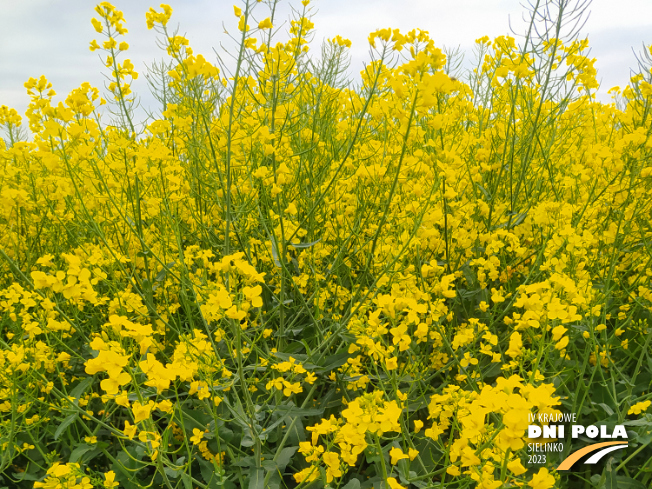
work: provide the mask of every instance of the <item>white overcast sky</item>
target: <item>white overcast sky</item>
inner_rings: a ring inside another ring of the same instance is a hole
[[[104,69],[96,54],[89,51],[89,42],[94,39],[101,40],[90,24],[96,2],[87,0],[0,0],[0,104],[14,107],[23,115],[29,100],[22,84],[29,78],[44,75],[52,82],[58,95],[55,101],[63,99],[68,92],[85,81],[102,88],[104,83],[101,73]],[[313,18],[316,27],[314,50],[322,40],[339,34],[353,42],[351,72],[357,75],[368,58],[368,33],[379,28],[390,27],[405,31],[415,28],[427,29],[438,47],[460,47],[471,60],[474,40],[485,35],[492,37],[510,33],[509,21],[517,32],[524,32],[523,8],[518,0],[311,0],[316,13]],[[608,89],[616,85],[625,86],[629,78],[629,69],[637,64],[632,48],[639,53],[643,43],[652,45],[652,0],[594,0],[590,7],[591,13],[583,31],[589,38],[602,86],[599,93],[600,100],[609,101]],[[223,24],[231,32],[235,32],[237,20],[234,16],[232,4],[242,5],[240,0],[167,0],[174,10],[171,25],[179,25],[181,34],[185,34],[196,53],[202,53],[209,59],[214,59],[212,48],[220,49],[220,42],[228,47],[230,41],[223,31]],[[124,12],[129,32],[125,39],[131,47],[128,53],[141,75],[145,72],[144,63],[166,56],[156,45],[156,33],[146,29],[145,13],[154,3],[142,0],[114,0],[114,5]],[[153,100],[142,75],[132,87],[140,95],[143,106],[152,106]],[[289,15],[288,1],[283,1],[281,18],[287,19]],[[257,5],[254,15],[262,19],[265,5]],[[298,0],[289,3],[301,7]]]

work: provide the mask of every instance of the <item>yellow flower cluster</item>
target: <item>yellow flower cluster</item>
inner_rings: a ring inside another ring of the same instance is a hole
[[[355,466],[359,456],[368,447],[367,434],[377,437],[389,432],[401,432],[399,421],[402,409],[395,400],[387,402],[383,400],[384,394],[380,390],[370,394],[366,394],[353,400],[342,413],[342,419],[336,419],[333,415],[329,420],[324,419],[318,424],[306,429],[313,434],[310,442],[301,442],[299,452],[303,454],[307,462],[314,463],[294,476],[297,482],[306,482],[314,480],[319,476],[316,463],[323,462],[327,468],[327,482],[329,483],[336,477],[341,477],[346,471],[345,464],[351,467]],[[327,446],[326,450],[319,442],[320,437]],[[339,453],[331,451],[336,445],[339,449]],[[392,458],[396,459],[397,455],[395,451]]]
[[[191,48],[189,39],[168,29],[173,9],[166,4],[145,14],[168,58],[147,73],[163,106],[141,125],[136,121],[131,83],[139,74],[124,55],[128,48],[123,12],[103,1],[92,24],[103,37],[89,46],[103,53],[112,123],[102,118],[100,90],[85,82],[60,101],[46,76],[28,79],[27,132],[17,111],[0,106],[0,401],[1,473],[12,468],[39,487],[144,486],[269,487],[319,485],[407,487],[575,487],[576,474],[559,475],[551,458],[542,467],[526,464],[528,416],[572,410],[596,425],[633,416],[627,432],[642,448],[649,439],[650,319],[652,300],[649,217],[652,211],[651,57],[610,104],[596,102],[597,75],[587,41],[571,36],[534,40],[522,47],[510,36],[478,38],[476,67],[463,76],[455,72],[456,54],[441,50],[425,30],[379,29],[369,35],[372,57],[354,86],[343,79],[350,41],[336,35],[316,54],[309,50],[314,31],[308,0],[286,24],[270,1],[235,6],[236,70],[227,72]],[[631,452],[632,463],[649,468],[649,451]],[[649,484],[643,469],[635,477]]]
[[[34,482],[34,488],[51,489],[65,488],[74,489],[93,489],[93,485],[89,477],[83,474],[78,463],[61,464],[57,462],[52,465],[47,471],[47,476],[43,482]],[[107,476],[108,482],[111,476]]]

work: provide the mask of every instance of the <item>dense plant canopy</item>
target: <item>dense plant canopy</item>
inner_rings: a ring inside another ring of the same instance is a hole
[[[60,103],[45,76],[25,83],[31,100],[24,122],[14,109],[0,108],[4,139],[0,141],[0,486],[47,488],[400,488],[615,487],[644,488],[652,485],[651,343],[652,277],[652,163],[650,57],[644,52],[637,72],[611,105],[595,101],[596,74],[586,41],[566,26],[584,7],[568,1],[548,2],[545,13],[532,7],[530,32],[520,45],[510,36],[477,39],[477,65],[464,76],[425,31],[378,30],[369,36],[371,58],[357,86],[346,81],[349,41],[338,36],[312,54],[310,1],[301,2],[281,43],[275,0],[234,7],[237,50],[231,72],[192,50],[187,40],[169,29],[171,7],[148,11],[147,22],[167,51],[168,61],[152,66],[146,75],[161,106],[143,124],[134,120],[135,96],[129,86],[138,75],[128,58],[123,14],[105,1],[98,6],[92,50],[100,50],[110,79],[105,96],[85,82]],[[575,413],[583,425],[626,426],[628,448],[570,473],[555,470],[566,455],[594,440],[582,436],[533,464],[528,449],[530,416]]]

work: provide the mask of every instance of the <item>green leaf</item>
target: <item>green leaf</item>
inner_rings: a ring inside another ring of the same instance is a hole
[[[297,353],[304,350],[304,345],[299,341],[293,341],[293,342],[287,345],[284,349],[294,357],[296,358],[301,354]]]
[[[188,405],[184,405],[181,409],[183,412],[183,427],[186,432],[191,432],[193,428],[197,428],[203,431],[213,418],[206,413],[198,409],[194,409],[193,407]]]
[[[298,447],[286,447],[279,452],[276,458],[276,464],[281,472],[283,471],[289,463],[294,455],[298,449]]]
[[[612,467],[613,457],[608,460],[605,470],[606,470],[605,489],[618,489],[618,485],[615,471]]]
[[[464,275],[465,279],[470,287],[471,287],[477,284],[477,279],[475,275],[470,267],[467,262],[467,264],[462,265],[460,268]]]
[[[179,475],[181,475],[181,480],[183,481],[185,489],[191,489],[193,488],[192,481],[191,477],[185,472],[183,472]]]
[[[251,476],[249,482],[248,489],[264,489],[264,471],[262,468],[258,468],[251,472]]]
[[[177,263],[173,261],[169,263],[168,263],[162,271],[158,273],[154,280],[160,282],[164,280],[166,276],[169,269]]]
[[[225,441],[225,442],[229,443],[233,440],[234,436],[234,432],[229,428],[225,426],[222,426],[217,429],[217,433],[220,439]]]
[[[484,379],[496,377],[501,373],[501,364],[499,363],[490,363],[483,371],[483,377]]]
[[[644,417],[638,418],[640,419],[626,421],[622,423],[623,425],[628,426],[652,426],[652,414],[645,414]]]
[[[618,489],[647,489],[647,487],[642,483],[634,479],[630,478],[626,476],[617,476],[616,478],[618,486]]]
[[[294,248],[303,249],[308,248],[313,246],[321,241],[321,238],[309,243],[288,243],[288,245],[294,247]]]
[[[200,458],[198,458],[200,469],[201,476],[203,480],[207,485],[208,488],[212,488],[221,487],[218,482],[218,477],[215,471],[215,468],[212,463]]]
[[[264,460],[261,465],[265,471],[277,471],[278,467],[276,463],[272,460]]]
[[[26,480],[37,481],[40,479],[37,476],[28,472],[24,472],[20,473],[13,473],[12,475],[15,479],[20,480]]]
[[[69,458],[69,463],[74,463],[78,461],[84,454],[96,448],[87,444],[81,444],[74,449]]]
[[[243,447],[249,448],[253,446],[255,442],[255,441],[251,435],[248,431],[243,437],[240,443],[240,446]]]
[[[357,479],[352,479],[344,486],[340,489],[360,489],[360,487],[361,485],[359,480]]]
[[[324,373],[329,372],[344,365],[351,356],[348,352],[342,352],[327,357],[317,364],[321,367],[315,371],[317,373]]]
[[[141,447],[127,447],[124,451],[119,452],[113,462],[111,468],[116,474],[116,481],[120,484],[119,488],[132,489],[137,489],[144,486],[139,479],[137,472],[147,465],[140,461],[144,456],[144,449]]]
[[[273,354],[275,357],[280,359],[284,361],[289,361],[290,356],[291,357],[302,364],[308,359],[308,356],[304,354],[295,354],[291,355],[291,354],[284,352],[274,352]]]
[[[279,256],[278,249],[276,241],[274,236],[269,235],[271,236],[269,236],[272,247],[272,255],[274,263],[276,267],[281,268],[281,264],[279,260]]]
[[[280,489],[281,479],[281,478],[278,471],[273,473],[272,473],[269,478],[266,489]]]
[[[292,415],[293,416],[300,416],[304,417],[315,416],[321,416],[325,410],[322,408],[308,409],[304,409],[294,406],[282,405],[274,407],[274,412],[279,415],[284,416]],[[267,427],[268,430],[280,423],[277,422],[272,426]]]
[[[489,201],[491,200],[491,197],[489,193],[480,183],[476,182],[475,183],[476,185],[482,193],[486,200]]]
[[[288,443],[299,445],[298,444],[306,440],[305,435],[305,430],[300,416],[288,416],[288,421],[287,426],[291,428],[288,437]]]
[[[179,475],[179,470],[171,468],[172,467],[164,467],[164,469],[163,469],[168,478],[172,479],[176,479]]]
[[[365,483],[361,483],[361,489],[373,489],[377,487],[383,487],[384,485],[383,479],[381,476],[375,475],[377,476],[372,477],[364,482]]]
[[[54,434],[54,440],[57,440],[61,435],[65,429],[69,426],[78,418],[78,414],[77,413],[73,413],[64,419],[64,421],[59,425]]]
[[[91,385],[94,379],[93,377],[88,377],[81,381],[80,381],[70,393],[70,396],[75,398],[75,400],[78,400],[89,386]]]
[[[231,462],[231,465],[239,467],[251,467],[255,466],[255,461],[253,457],[254,456],[245,456],[247,457],[242,457],[237,460],[233,462]]]

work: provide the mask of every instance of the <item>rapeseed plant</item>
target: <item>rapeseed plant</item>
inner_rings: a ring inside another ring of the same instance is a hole
[[[164,4],[145,15],[169,58],[146,73],[162,107],[143,123],[135,121],[131,82],[139,76],[129,58],[125,16],[109,2],[98,4],[92,25],[103,38],[90,41],[90,50],[100,52],[109,79],[105,98],[86,82],[60,102],[46,77],[27,80],[29,137],[16,110],[0,106],[0,253],[3,262],[0,278],[0,473],[3,485],[34,488],[201,487],[481,488],[522,487],[545,489],[616,480],[632,487],[650,486],[650,449],[652,268],[650,264],[652,47],[641,55],[639,70],[611,104],[597,103],[595,60],[588,57],[588,41],[564,26],[585,8],[568,0],[556,1],[557,10],[532,8],[530,33],[520,46],[512,36],[477,39],[477,66],[464,77],[450,71],[450,57],[422,30],[379,29],[369,35],[371,59],[356,86],[345,81],[350,41],[337,36],[312,53],[312,3],[303,0],[290,21],[286,40],[278,42],[276,0],[234,5],[235,68],[212,63],[169,27],[173,8]],[[561,473],[554,457],[533,465],[527,458],[532,416],[546,419],[569,412],[579,414],[585,424],[626,426],[631,448],[606,466],[592,465],[583,472]],[[104,104],[111,108],[111,124],[101,115]]]

